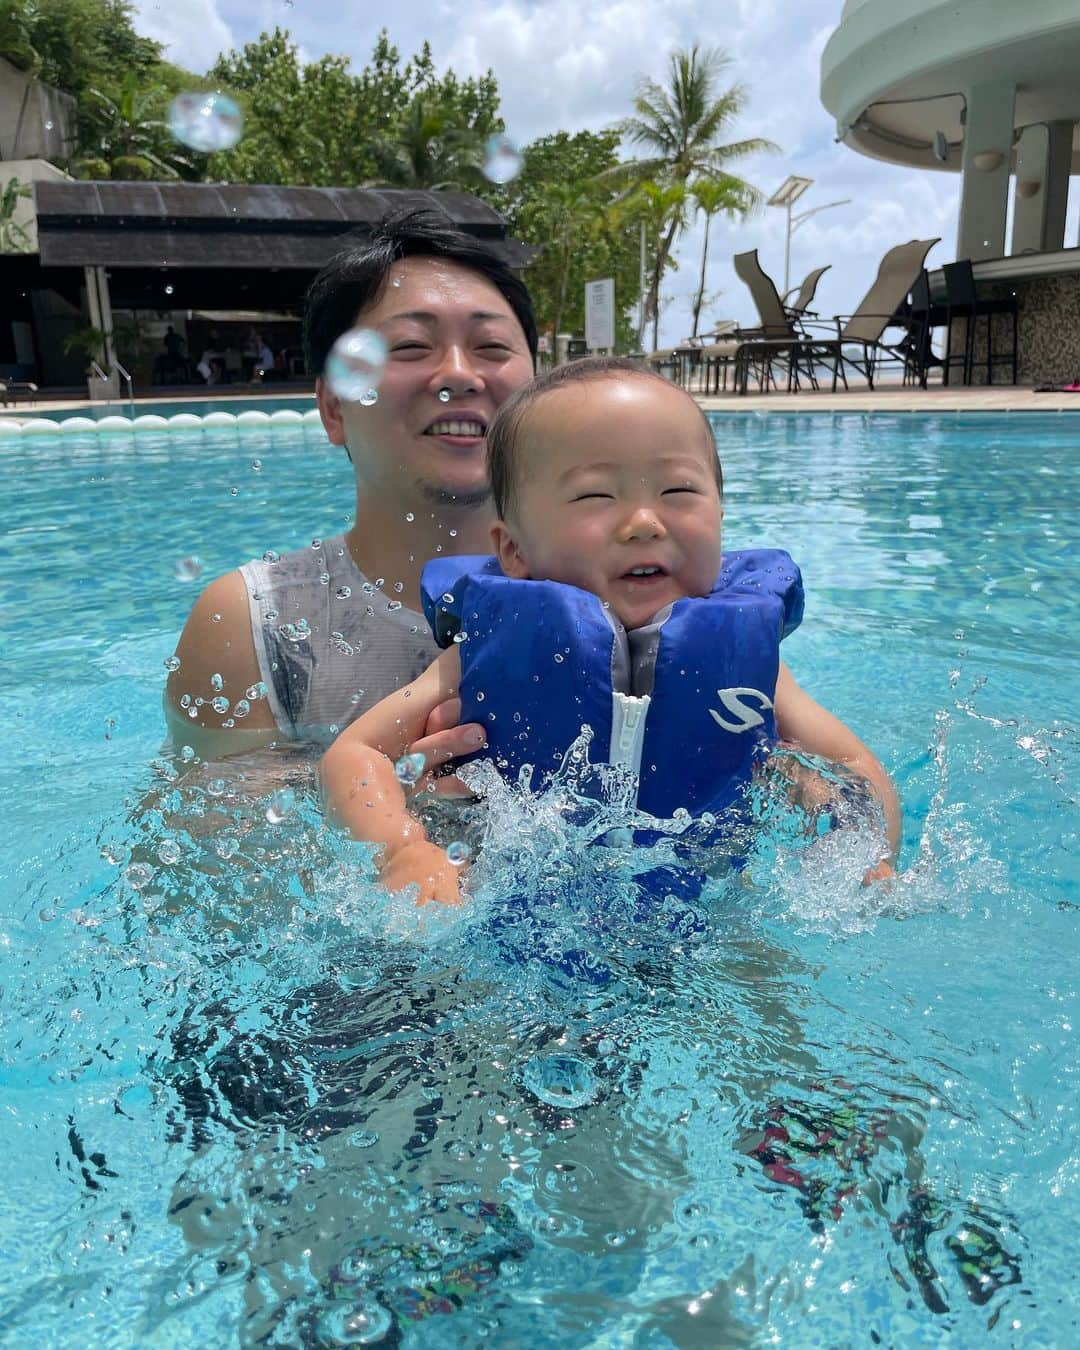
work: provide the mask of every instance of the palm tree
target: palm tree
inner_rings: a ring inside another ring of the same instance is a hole
[[[691,177],[714,178],[726,177],[739,187],[749,205],[761,199],[757,189],[726,172],[729,161],[778,148],[771,142],[759,137],[724,143],[720,139],[744,109],[747,96],[745,88],[737,84],[720,91],[719,79],[731,60],[719,50],[704,50],[696,42],[689,50],[677,49],[669,57],[669,73],[666,88],[647,78],[640,81],[634,103],[635,114],[618,126],[623,135],[649,152],[644,158],[628,161],[607,172],[633,185],[649,179],[663,186],[686,187]],[[653,347],[657,341],[659,284],[685,217],[680,209],[671,215],[658,245],[659,257],[647,298],[646,312],[653,322]]]
[[[116,100],[95,89],[87,90],[93,102],[88,111],[94,127],[91,139],[82,147],[84,158],[107,161],[113,178],[148,179],[157,174],[166,178],[177,178],[182,170],[191,170],[190,161],[173,148],[164,121],[150,114],[165,99],[162,89],[140,89],[137,73],[131,71],[126,77]]]
[[[620,208],[627,219],[638,224],[642,229],[649,261],[648,283],[645,302],[640,311],[636,345],[637,350],[643,350],[645,329],[651,316],[653,324],[653,350],[656,350],[659,318],[658,296],[664,267],[669,262],[662,254],[663,239],[674,223],[680,229],[685,222],[687,188],[680,184],[661,185],[649,180],[637,184],[633,191],[620,202]]]
[[[474,129],[450,127],[444,111],[418,95],[412,99],[394,133],[376,136],[370,148],[381,176],[368,186],[442,190],[460,187],[482,181],[481,168],[484,161],[484,137]]]
[[[706,269],[711,218],[722,211],[731,216],[748,214],[755,204],[744,183],[739,179],[725,174],[717,178],[699,178],[691,185],[690,192],[695,204],[697,213],[705,215],[705,226],[698,291],[694,300],[692,337],[697,337],[705,287]]]

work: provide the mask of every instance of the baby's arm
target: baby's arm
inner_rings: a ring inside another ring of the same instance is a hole
[[[878,875],[890,875],[898,854],[901,834],[901,806],[892,780],[874,755],[845,724],[808,696],[800,687],[785,664],[781,662],[774,702],[775,718],[779,737],[810,753],[843,765],[866,782],[883,807],[890,854]]]
[[[384,884],[393,891],[414,883],[420,887],[419,904],[435,899],[444,903],[460,903],[459,869],[450,863],[444,851],[429,841],[422,825],[410,815],[394,763],[421,737],[432,709],[457,695],[460,674],[459,654],[456,647],[443,652],[418,679],[381,701],[342,732],[323,758],[319,769],[324,803],[329,816],[358,839],[383,846],[378,867]]]

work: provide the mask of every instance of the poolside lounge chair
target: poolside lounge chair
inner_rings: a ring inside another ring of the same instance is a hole
[[[749,289],[762,325],[757,330],[740,330],[730,341],[738,345],[731,354],[735,367],[737,392],[746,393],[749,376],[753,372],[762,391],[776,384],[774,363],[786,370],[788,392],[800,388],[800,374],[805,373],[816,389],[817,383],[812,365],[803,359],[806,338],[781,300],[773,281],[761,267],[756,249],[734,256],[733,265],[736,273]]]
[[[28,398],[31,402],[38,391],[38,387],[35,383],[24,381],[0,380],[0,399],[5,407],[12,402],[17,402],[19,398]]]
[[[862,375],[872,391],[875,371],[888,360],[903,364],[905,383],[915,379],[925,388],[927,373],[926,363],[918,358],[923,346],[918,318],[910,311],[904,312],[905,301],[922,272],[927,254],[940,239],[914,240],[891,248],[881,260],[875,281],[853,314],[834,316],[836,337],[820,338],[809,335],[809,330],[823,325],[807,321],[806,355],[811,362],[831,363],[833,393],[840,379],[848,389],[847,366]],[[894,342],[883,341],[887,329],[903,328],[902,335]]]
[[[824,272],[830,269],[831,265],[826,265],[812,270],[805,278],[799,288],[787,292],[783,298],[783,303],[788,313],[793,316],[801,316],[809,312],[809,308],[813,301],[819,281]]]

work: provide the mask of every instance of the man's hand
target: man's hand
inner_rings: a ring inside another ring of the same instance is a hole
[[[407,753],[421,753],[426,757],[427,769],[416,785],[415,791],[429,790],[446,797],[469,797],[470,791],[455,775],[437,774],[438,770],[456,758],[476,752],[486,746],[486,735],[480,723],[459,724],[461,713],[461,702],[459,698],[452,698],[434,707],[429,715],[422,737],[411,745]]]
[[[463,901],[460,885],[462,868],[451,863],[445,851],[427,840],[406,843],[391,851],[385,850],[379,869],[382,882],[389,891],[398,892],[410,886],[419,887],[417,906],[433,902],[458,907]]]

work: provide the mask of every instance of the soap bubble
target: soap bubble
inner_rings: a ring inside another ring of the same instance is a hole
[[[207,153],[229,149],[239,141],[243,128],[243,114],[234,100],[222,93],[193,91],[179,94],[170,104],[167,113],[167,124],[173,136],[183,144],[194,150]]]
[[[508,183],[519,175],[523,166],[523,158],[520,151],[513,141],[504,133],[497,133],[488,139],[485,146],[485,160],[482,171],[488,180],[499,185]]]
[[[187,583],[196,580],[203,570],[203,563],[196,555],[177,559],[173,566],[174,577],[179,581]]]
[[[421,751],[403,756],[395,764],[395,772],[398,779],[404,785],[414,785],[423,773],[426,766],[426,757]]]
[[[453,866],[462,866],[471,858],[471,851],[466,843],[459,841],[452,841],[446,848],[447,858]]]
[[[283,788],[272,794],[268,801],[265,813],[266,820],[273,825],[279,824],[287,818],[295,808],[295,794],[290,788]]]
[[[335,343],[325,364],[325,375],[327,383],[332,392],[345,401],[357,401],[367,407],[377,400],[377,386],[382,375],[387,356],[386,344],[379,334],[371,330],[357,328],[344,333]]]

